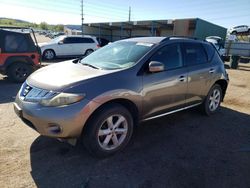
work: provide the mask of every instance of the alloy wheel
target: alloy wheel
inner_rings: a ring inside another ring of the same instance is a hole
[[[209,107],[210,111],[215,111],[218,107],[220,103],[221,98],[221,94],[219,90],[220,89],[214,89],[209,98]]]
[[[54,58],[54,54],[53,51],[49,50],[47,50],[44,55],[45,58],[49,60],[53,59]]]
[[[26,68],[24,67],[18,67],[15,72],[17,78],[22,78],[27,76],[28,74],[28,72]]]
[[[128,130],[128,123],[125,117],[119,114],[115,115],[113,115],[108,117],[101,125],[98,131],[98,142],[100,147],[104,150],[113,150],[120,146],[126,138]]]

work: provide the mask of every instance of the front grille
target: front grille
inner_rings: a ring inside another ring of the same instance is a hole
[[[41,100],[42,99],[49,99],[54,97],[54,96],[58,94],[58,92],[51,91],[34,87],[33,87],[29,85],[25,82],[22,87],[21,90],[20,97],[24,100],[30,102],[37,102]]]

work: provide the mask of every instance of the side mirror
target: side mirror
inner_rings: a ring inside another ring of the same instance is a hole
[[[63,44],[63,41],[59,41],[58,44],[61,45]]]
[[[151,61],[149,64],[149,72],[153,73],[160,72],[164,71],[165,70],[164,65],[163,63],[156,61]]]

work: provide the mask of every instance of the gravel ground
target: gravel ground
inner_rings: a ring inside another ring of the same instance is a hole
[[[136,130],[131,142],[123,151],[112,157],[102,160],[92,158],[85,150],[78,146],[74,147],[50,138],[43,137],[22,123],[14,113],[12,103],[20,85],[11,83],[4,77],[0,77],[0,187],[61,187],[102,187],[117,188],[122,187],[126,188],[181,187],[199,187],[208,188],[215,187],[222,188],[237,187],[244,188],[250,187],[250,80],[250,64],[241,64],[238,70],[228,70],[230,78],[230,83],[226,97],[221,109],[218,113],[210,117],[202,116],[198,109],[193,109],[141,124]]]

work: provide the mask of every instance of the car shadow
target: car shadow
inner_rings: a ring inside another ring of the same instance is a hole
[[[248,187],[250,184],[249,174],[250,160],[250,115],[238,112],[228,108],[222,107],[219,112],[209,117],[200,114],[199,109],[194,109],[177,113],[169,116],[143,123],[137,128],[130,144],[122,151],[111,157],[103,159],[97,159],[89,155],[87,151],[79,145],[73,147],[65,143],[62,143],[54,139],[39,136],[32,144],[30,149],[31,169],[31,174],[36,185],[41,188],[46,187],[105,187],[111,188],[128,187],[144,188],[157,187],[231,187],[236,186],[238,187]]]
[[[0,104],[5,103],[14,102],[16,94],[17,94],[21,86],[21,84],[19,83],[14,83],[9,80],[8,77],[5,77],[1,76],[0,79]]]

